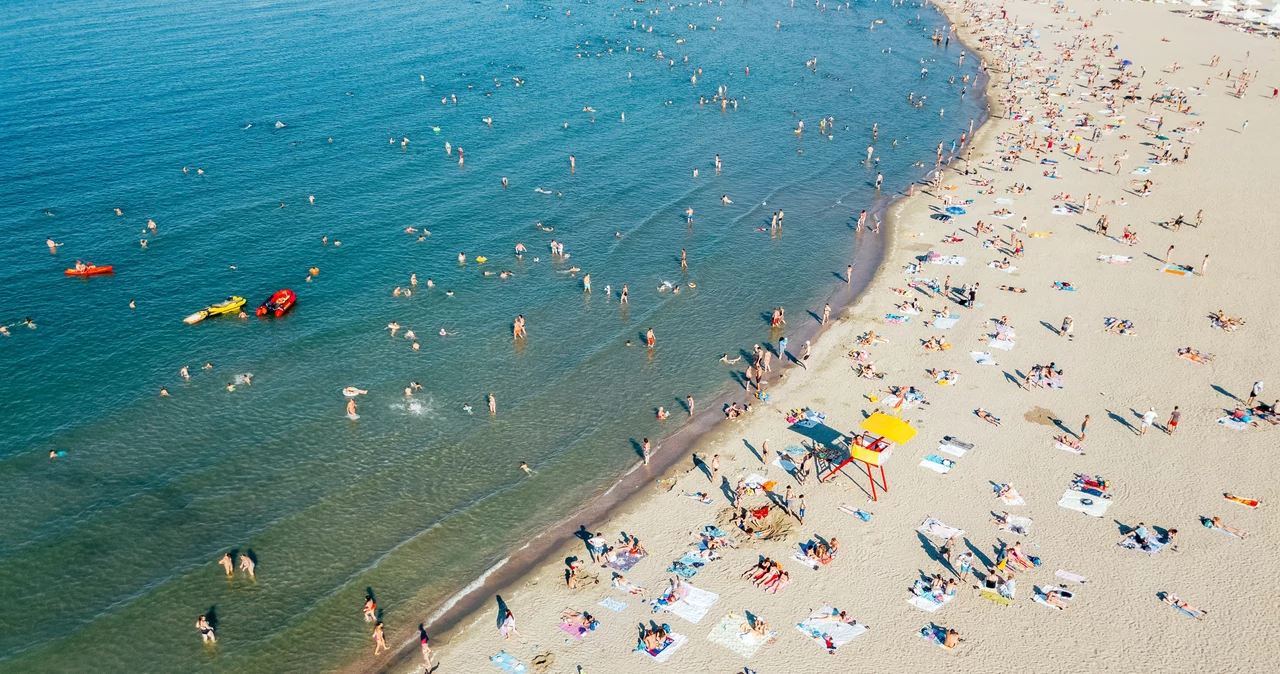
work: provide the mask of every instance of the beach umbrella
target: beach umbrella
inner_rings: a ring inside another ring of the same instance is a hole
[[[1251,7],[1260,6],[1264,3],[1260,0],[1241,0],[1241,4]]]
[[[945,212],[952,215],[965,215],[966,213],[965,209],[961,207],[957,206],[950,206],[945,208]]]
[[[1272,10],[1266,21],[1267,24],[1273,26],[1280,26],[1280,3],[1278,3]]]
[[[1209,4],[1203,0],[1190,0],[1186,3],[1191,6],[1203,7]]]
[[[1215,9],[1216,12],[1223,15],[1233,15],[1236,13],[1234,0],[1221,0],[1219,4]]]
[[[1133,64],[1132,60],[1125,59],[1123,60],[1122,61],[1122,66],[1129,66]]]
[[[1238,14],[1239,17],[1246,20],[1252,21],[1261,19],[1262,15],[1250,9],[1251,10],[1246,10]]]

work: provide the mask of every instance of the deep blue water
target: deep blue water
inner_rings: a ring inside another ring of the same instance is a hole
[[[902,188],[980,113],[971,57],[957,70],[958,44],[944,50],[927,39],[943,22],[933,9],[861,2],[848,9],[789,8],[787,0],[682,5],[623,2],[153,2],[8,2],[0,15],[0,319],[12,335],[0,338],[0,621],[0,671],[319,671],[351,662],[370,647],[360,608],[366,587],[375,588],[392,643],[529,535],[564,517],[637,460],[632,440],[673,429],[652,419],[656,405],[677,409],[686,394],[707,400],[731,381],[717,356],[771,337],[765,317],[780,304],[798,321],[836,288],[854,249],[856,215],[873,202],[875,168],[862,164],[875,122],[885,187]],[[254,306],[283,286],[298,292],[299,305],[283,319],[219,317],[189,327],[182,317],[234,293]],[[215,560],[234,547],[259,559],[258,581],[226,581]],[[203,649],[191,623],[213,606],[220,624],[217,650]],[[111,277],[72,279],[61,273],[78,258],[117,267]],[[344,417],[342,387],[364,388],[357,423]],[[420,351],[383,328],[391,320],[417,332]],[[509,327],[516,314],[527,316],[530,338],[513,345]],[[782,236],[759,230],[778,207],[787,211]],[[421,283],[411,298],[391,295],[413,272]],[[626,347],[653,326],[658,348]],[[738,108],[707,102],[722,84]],[[655,290],[663,281],[697,284],[677,294]],[[550,260],[552,238],[565,244],[569,261]],[[819,118],[835,118],[832,138],[819,134]],[[423,383],[411,404],[402,393],[410,380]],[[906,93],[928,96],[924,108],[908,107]],[[496,419],[484,407],[489,391],[498,397]],[[629,309],[616,300],[623,283],[631,290]],[[540,471],[529,479],[516,466],[523,459]],[[581,272],[591,273],[594,293],[582,293]],[[521,264],[511,252],[518,241],[530,249]],[[679,250],[688,250],[690,270],[681,275]],[[253,385],[224,386],[248,371]],[[44,237],[66,244],[51,256]],[[406,227],[430,230],[421,243]]]

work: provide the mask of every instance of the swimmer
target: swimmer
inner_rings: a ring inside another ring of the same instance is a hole
[[[720,357],[719,361],[723,363],[730,364],[736,364],[742,360],[741,356],[731,359],[728,357],[727,352]]]
[[[728,205],[734,203],[726,196],[728,195],[722,195],[721,201],[723,206],[724,205]]]
[[[347,415],[354,418],[357,414],[357,405],[354,399],[348,401],[346,407],[346,411]]]
[[[169,397],[170,394],[168,392],[164,387],[161,387],[159,395],[162,397]]]
[[[61,243],[57,243],[51,238],[47,238],[46,243],[51,253],[56,253],[58,247],[59,247],[65,244]]]
[[[136,305],[134,300],[130,300],[129,305],[128,305],[130,309],[136,309]]]
[[[391,330],[391,336],[395,336],[395,333],[399,330],[401,326],[397,323],[393,321],[393,322],[389,323],[386,327]]]
[[[235,384],[233,383],[228,383],[225,387],[227,391],[234,391],[235,389]]]
[[[408,330],[406,333],[406,339],[412,340],[416,340],[416,335],[412,330]]]
[[[452,336],[456,334],[455,332],[449,332],[447,331],[443,328],[441,328],[438,334],[442,337],[448,336]]]
[[[203,367],[202,369],[207,370],[212,370],[213,368],[212,364],[208,361]]]
[[[469,414],[472,414],[473,412],[472,406],[468,403],[464,403],[463,407],[463,411]]]

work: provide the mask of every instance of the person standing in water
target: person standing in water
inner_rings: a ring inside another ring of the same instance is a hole
[[[571,173],[576,173],[576,159],[574,155],[570,155],[569,159],[571,167]]]
[[[234,565],[235,559],[229,551],[218,561],[222,565],[228,577],[233,577],[234,573]]]
[[[256,580],[255,573],[256,564],[248,553],[240,556],[240,562],[239,567],[241,570],[246,571],[250,578]]]
[[[355,417],[357,405],[354,399],[352,399],[347,402],[346,409],[347,415],[351,417]]]
[[[375,656],[384,650],[390,650],[385,641],[383,622],[379,621],[375,625],[372,636],[375,643]]]
[[[491,415],[496,415],[496,399],[493,393],[488,393],[488,407]]]
[[[686,395],[686,403],[688,415],[691,419],[694,415],[695,404],[693,397],[690,395]]]
[[[688,269],[687,256],[686,250],[682,248],[681,251],[681,270],[687,272]]]
[[[649,348],[652,349],[655,345],[655,334],[653,328],[648,328],[646,335],[646,341]]]
[[[590,274],[585,274],[583,278],[583,292],[590,294],[591,292],[591,281]]]
[[[643,464],[648,466],[651,456],[651,445],[648,438],[643,438],[642,447]]]
[[[620,298],[620,304],[629,304],[628,295],[628,288],[626,284],[624,284],[621,291]]]
[[[846,270],[846,284],[851,287],[852,271],[852,265],[847,265]]]
[[[203,643],[216,643],[216,635],[214,630],[208,621],[206,615],[200,615],[195,623],[195,625],[201,636]]]
[[[718,175],[721,171],[722,166],[720,157],[717,153],[715,156],[715,171]],[[749,68],[748,71],[749,73]]]

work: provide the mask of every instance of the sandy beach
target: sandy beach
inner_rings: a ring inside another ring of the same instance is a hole
[[[648,554],[623,572],[634,594],[612,582],[618,568],[591,562],[585,541],[574,540],[449,633],[432,634],[438,671],[494,671],[511,658],[532,672],[674,672],[921,671],[991,671],[1012,666],[1033,671],[1265,671],[1279,667],[1276,600],[1260,587],[1277,560],[1276,467],[1270,460],[1275,411],[1248,406],[1254,382],[1265,382],[1255,406],[1280,399],[1268,337],[1280,324],[1264,307],[1279,248],[1261,199],[1280,176],[1274,161],[1280,104],[1272,95],[1280,65],[1278,43],[1185,15],[1186,5],[1076,2],[1059,5],[1007,2],[947,6],[960,38],[989,65],[992,117],[939,180],[894,205],[886,226],[886,259],[872,286],[815,340],[806,367],[791,367],[749,415],[716,425],[683,460],[605,521],[580,523],[622,551],[622,534],[640,539]],[[855,463],[822,483],[814,467],[804,483],[774,460],[782,450],[843,442],[875,412],[898,415],[919,433],[885,463],[888,491],[871,501],[867,474]],[[774,536],[764,541],[730,522],[733,512],[769,507]],[[790,580],[767,590],[742,577],[764,557],[780,561]],[[974,569],[939,604],[912,586],[955,577],[966,552]],[[636,649],[641,629],[665,625],[671,642],[657,658]],[[838,554],[826,564],[796,558],[803,544],[839,541]],[[922,638],[922,628],[955,629],[961,641],[950,650]],[[791,425],[785,417],[799,408],[826,415],[814,429]],[[681,559],[689,575],[666,609],[659,605]],[[562,624],[565,611],[590,613],[598,623],[585,631]],[[788,488],[805,503],[804,523],[782,511]],[[510,608],[519,634],[500,635],[498,605]],[[812,321],[820,307],[787,307],[791,322]],[[773,483],[737,501],[739,479]],[[395,672],[427,670],[416,653],[394,665]],[[884,378],[859,377],[858,350]],[[566,588],[566,568],[581,560],[579,588]],[[817,618],[830,608],[845,612],[857,624]],[[715,560],[695,555],[711,530]],[[1220,310],[1244,325],[1218,327],[1212,314]],[[983,580],[994,573],[1005,590],[983,593]],[[891,387],[914,388],[897,411]],[[1002,485],[1013,485],[1022,502],[997,498]],[[873,346],[859,344],[869,330],[889,341]],[[949,345],[941,351],[922,347],[932,336]],[[944,536],[953,534],[951,561],[942,555]],[[994,517],[1005,512],[1016,520],[1002,529]],[[1256,509],[1223,496],[1262,500]],[[1175,434],[1167,423],[1176,406],[1180,416]],[[741,636],[751,622],[766,634]],[[929,77],[949,76],[941,61]],[[750,357],[725,372],[742,372]]]

